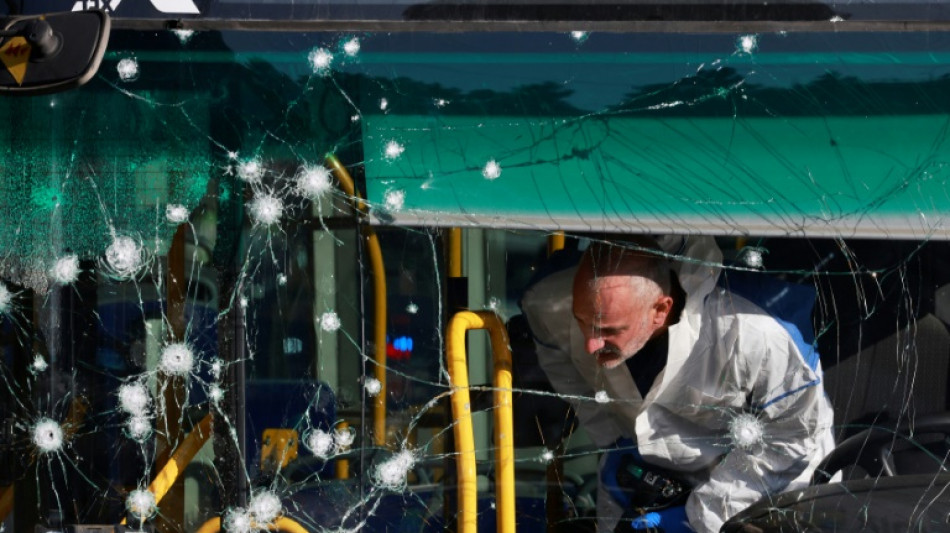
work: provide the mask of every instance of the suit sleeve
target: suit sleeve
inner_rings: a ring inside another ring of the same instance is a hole
[[[742,360],[756,362],[747,369],[754,386],[751,396],[751,407],[743,412],[729,412],[731,418],[724,443],[729,450],[711,471],[709,480],[695,487],[686,506],[691,525],[699,531],[717,532],[725,520],[758,501],[786,490],[806,487],[816,466],[834,446],[832,434],[833,412],[822,387],[820,366],[815,369],[810,368],[799,353],[793,342],[779,332],[771,331],[758,334],[747,335],[737,344]],[[762,357],[747,356],[755,351]]]

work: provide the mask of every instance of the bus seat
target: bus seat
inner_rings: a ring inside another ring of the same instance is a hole
[[[328,432],[336,423],[335,396],[330,386],[323,382],[308,380],[275,380],[247,380],[245,388],[247,465],[250,472],[259,468],[264,445],[263,437],[266,430],[277,429],[292,429],[303,435],[310,428],[321,429]],[[305,448],[301,448],[301,456],[304,452]]]
[[[947,386],[950,367],[950,333],[944,323],[931,313],[923,317],[825,371],[825,388],[835,412],[835,424],[842,428],[835,437],[838,441],[864,428],[851,426],[901,419],[905,419],[948,410]]]

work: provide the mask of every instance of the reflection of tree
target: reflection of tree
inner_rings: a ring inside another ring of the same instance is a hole
[[[385,97],[390,111],[401,114],[431,114],[435,113],[457,115],[496,115],[530,116],[537,115],[576,116],[585,112],[566,101],[574,92],[562,84],[552,81],[518,86],[509,91],[498,91],[487,89],[478,89],[466,92],[437,83],[426,83],[403,77],[390,79],[376,78],[363,80],[362,103],[361,108],[365,110],[379,109],[379,100]]]
[[[646,85],[626,95],[623,103],[610,110],[619,113],[635,113],[639,111],[647,111],[651,113],[660,110],[665,114],[678,115],[711,114],[727,113],[733,115],[737,104],[736,92],[741,86],[748,92],[749,86],[745,84],[742,76],[734,69],[726,67],[713,70],[701,70],[694,75],[682,79],[670,84],[658,84]]]
[[[805,84],[796,84],[787,89],[775,88],[747,91],[750,100],[776,114],[783,115],[895,115],[945,113],[950,111],[950,100],[946,96],[950,90],[950,75],[919,81],[884,81],[866,82],[854,76],[845,76],[835,72],[828,72]]]
[[[833,116],[921,114],[950,112],[950,75],[921,81],[869,81],[831,71],[823,73],[809,82],[782,86],[768,86],[753,82],[734,67],[701,70],[692,75],[666,83],[650,84],[633,88],[620,103],[605,110],[611,115],[676,116]],[[507,91],[480,89],[466,91],[440,83],[423,82],[407,77],[371,77],[358,74],[337,75],[337,80],[359,97],[358,105],[364,113],[380,113],[380,100],[387,100],[386,113],[423,115],[514,116],[579,116],[598,111],[580,109],[568,102],[574,91],[568,86],[554,80],[518,86]],[[351,110],[338,97],[331,108],[324,102],[314,108],[324,115],[331,109]],[[275,102],[294,93],[292,87],[274,97]],[[323,126],[312,133],[325,135],[327,128]],[[262,86],[262,92],[273,91],[272,87]]]
[[[785,87],[770,87],[751,83],[733,68],[724,67],[714,70],[702,70],[693,75],[668,84],[655,84],[639,87],[627,94],[622,103],[609,109],[610,113],[651,116],[819,116],[892,115],[938,113],[950,112],[950,99],[945,98],[950,90],[950,75],[922,81],[866,81],[854,76],[846,76],[836,72],[825,72],[806,84],[795,84]]]
[[[524,85],[516,88],[492,102],[493,107],[489,110],[494,113],[507,115],[520,113],[551,115],[574,115],[580,113],[578,109],[564,101],[574,92],[563,85],[552,81],[535,84]]]

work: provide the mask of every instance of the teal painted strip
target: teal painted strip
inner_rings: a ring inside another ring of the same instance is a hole
[[[792,228],[819,222],[826,225],[854,219],[943,217],[950,214],[950,153],[946,139],[950,115],[753,118],[604,118],[532,120],[502,117],[365,116],[364,142],[369,202],[383,208],[394,192],[404,200],[400,210],[514,220],[551,218],[583,225],[585,220],[688,219],[718,227],[747,224]],[[493,159],[501,166],[501,176],[491,181],[481,174],[486,164]],[[383,155],[388,142],[398,142],[405,150],[391,161]]]

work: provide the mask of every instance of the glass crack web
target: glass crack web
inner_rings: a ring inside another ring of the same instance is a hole
[[[751,385],[730,391],[725,366],[704,388],[685,389],[674,408],[710,431],[684,441],[672,433],[631,431],[646,405],[633,384],[618,390],[609,371],[588,363],[573,380],[559,380],[546,359],[581,335],[572,313],[569,282],[561,288],[556,327],[544,332],[521,305],[527,290],[570,269],[590,244],[638,248],[635,234],[695,239],[712,236],[722,255],[696,258],[665,248],[670,266],[733,279],[748,274],[812,291],[805,317],[819,369],[800,385],[822,387],[834,415],[827,428],[839,444],[858,442],[841,462],[817,470],[843,486],[836,527],[936,531],[947,512],[946,435],[950,299],[946,217],[950,72],[946,32],[863,33],[611,34],[579,30],[559,33],[337,33],[116,30],[98,76],[80,90],[0,102],[5,121],[0,192],[0,453],[2,531],[57,531],[69,525],[120,524],[163,531],[291,531],[440,531],[470,519],[491,530],[506,504],[495,456],[511,445],[518,528],[541,531],[550,524],[590,532],[624,514],[597,503],[598,457],[627,451],[598,432],[592,413],[647,455],[676,443],[710,459],[698,470],[652,465],[699,488],[723,464],[763,498],[769,515],[743,515],[751,524],[806,524],[824,517],[794,459],[766,471],[754,457],[783,457],[809,433],[795,395],[737,358]],[[449,364],[451,318],[460,308],[493,313],[507,328],[501,345],[480,329],[463,335],[467,377]],[[507,414],[506,393],[512,394],[514,432],[505,435],[494,416]],[[456,490],[467,483],[476,489],[475,509],[468,509]],[[754,360],[781,368],[785,363],[772,347]],[[896,487],[894,478],[916,475],[919,490]],[[737,499],[727,503],[729,516],[754,502]],[[511,371],[512,385],[498,387],[499,369]],[[718,332],[703,330],[704,342],[719,343]],[[492,360],[508,348],[511,364]]]

